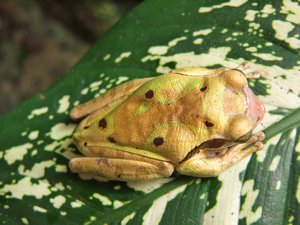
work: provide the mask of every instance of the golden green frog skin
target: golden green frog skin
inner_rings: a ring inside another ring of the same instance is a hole
[[[74,132],[74,143],[84,156],[71,159],[69,165],[71,171],[75,173],[97,175],[111,180],[132,181],[147,180],[171,176],[176,170],[179,174],[198,177],[213,177],[254,152],[262,149],[263,132],[252,134],[253,129],[257,126],[264,116],[264,107],[248,86],[247,78],[249,74],[245,74],[246,64],[241,64],[238,68],[234,69],[225,68],[209,69],[198,67],[178,69],[157,77],[140,79],[127,82],[88,102],[75,107],[70,114],[73,119],[85,117]],[[245,149],[247,145],[252,145]]]

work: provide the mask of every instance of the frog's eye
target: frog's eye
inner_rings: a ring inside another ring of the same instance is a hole
[[[253,128],[253,123],[250,119],[243,115],[237,115],[230,121],[229,126],[229,133],[232,138],[237,139],[243,137],[252,132]]]
[[[247,79],[245,75],[242,71],[236,69],[233,69],[225,71],[222,74],[223,78],[227,85],[228,86],[234,89],[242,89],[246,87],[247,85]]]

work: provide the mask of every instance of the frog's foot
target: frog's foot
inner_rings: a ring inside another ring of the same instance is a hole
[[[254,134],[247,142],[236,145],[228,148],[221,151],[213,151],[213,156],[211,150],[200,150],[200,152],[196,154],[192,157],[178,165],[176,169],[179,173],[191,176],[202,177],[213,177],[219,175],[223,171],[233,165],[255,152],[261,150],[264,146],[262,142],[261,142],[264,138],[264,132],[259,132],[258,134]],[[245,149],[244,148],[252,144],[253,145]]]
[[[74,158],[69,162],[69,166],[72,172],[82,174],[89,174],[99,176],[106,178],[110,180],[129,181],[135,181],[148,180],[160,178],[168,177],[174,172],[174,167],[172,163],[156,160],[152,160],[152,163],[148,162],[128,159],[108,158],[104,157],[83,157],[81,158]]]
[[[261,77],[265,77],[269,74],[265,71],[261,70],[256,70],[251,72],[245,73],[245,74],[248,79],[259,79]]]
[[[234,69],[242,70],[243,71],[249,68],[250,68],[250,63],[246,61],[243,62],[237,67]]]
[[[248,141],[244,143],[231,147],[228,150],[227,156],[231,161],[234,160],[233,164],[234,163],[235,163],[246,157],[251,154],[257,151],[262,150],[264,146],[262,142],[260,141],[264,140],[265,136],[263,132],[259,132],[259,133],[252,135]],[[251,145],[252,143],[253,145],[245,149],[244,148],[249,145]]]
[[[246,62],[242,62],[239,66],[234,69],[242,70],[245,75],[247,79],[257,79],[261,77],[264,77],[268,75],[268,72],[263,70],[256,70],[250,71],[251,69],[251,64],[249,62],[245,61]]]

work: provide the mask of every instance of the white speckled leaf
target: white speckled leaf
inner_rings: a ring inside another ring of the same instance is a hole
[[[109,31],[90,50],[64,77],[53,85],[41,96],[34,97],[0,118],[0,223],[6,224],[181,224],[233,225],[238,224],[300,224],[300,142],[299,138],[300,116],[300,34],[300,4],[295,0],[263,1],[229,0],[208,1],[153,0],[143,2]],[[69,172],[67,165],[69,159],[79,154],[71,142],[71,136],[76,124],[69,119],[69,113],[73,106],[92,98],[127,80],[166,72],[174,68],[193,66],[215,67],[222,66],[235,66],[244,61],[251,61],[253,69],[269,72],[268,76],[250,83],[254,91],[264,103],[268,112],[260,128],[265,130],[267,137],[265,150],[258,153],[229,169],[216,178],[210,179],[199,179],[181,176],[153,181],[134,183],[92,181],[90,177],[79,177]]]

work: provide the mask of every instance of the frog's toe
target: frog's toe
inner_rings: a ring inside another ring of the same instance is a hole
[[[246,69],[250,68],[250,63],[246,61],[242,62],[236,69],[242,70],[246,70]]]
[[[264,148],[264,144],[261,142],[257,142],[252,146],[257,149],[255,150],[258,151],[259,151],[263,149]]]
[[[261,141],[265,139],[265,135],[264,132],[260,132],[257,134],[258,138],[258,139],[256,140]]]

